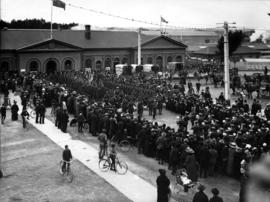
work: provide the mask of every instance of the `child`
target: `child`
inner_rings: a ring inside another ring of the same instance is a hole
[[[116,154],[117,156],[115,145],[114,143],[111,144],[111,148],[110,151],[109,156],[112,161],[111,168],[109,169],[116,171],[115,164]]]

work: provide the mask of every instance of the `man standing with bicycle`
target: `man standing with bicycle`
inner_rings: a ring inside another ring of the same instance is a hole
[[[70,166],[70,162],[72,159],[72,155],[70,149],[69,150],[68,145],[65,145],[65,148],[62,154],[63,163],[62,166],[62,173],[65,173],[66,171],[66,163],[67,165],[67,169],[68,171]]]
[[[102,132],[99,134],[98,139],[100,143],[99,158],[100,160],[103,159],[104,155],[107,155],[107,138],[106,129],[102,129]]]

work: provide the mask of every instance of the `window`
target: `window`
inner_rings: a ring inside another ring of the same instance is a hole
[[[125,56],[122,60],[122,64],[127,64],[128,62],[128,60]]]
[[[180,55],[176,57],[176,62],[182,62],[182,55],[181,57]]]
[[[159,68],[159,71],[162,71],[163,69],[163,58],[160,56],[159,55],[156,59],[156,64]]]
[[[36,61],[31,61],[29,67],[29,71],[38,71],[38,62]]]
[[[105,63],[105,69],[107,67],[111,67],[111,59],[110,58],[106,58]]]
[[[9,71],[10,64],[8,63],[10,62],[4,61],[1,63],[0,72],[5,72]]]
[[[147,60],[147,64],[153,64],[153,58],[152,57],[148,57]]]
[[[96,64],[96,70],[101,70],[101,61],[97,61]]]
[[[72,68],[72,61],[70,60],[66,60],[64,63],[64,69],[67,70],[71,70]]]
[[[92,68],[92,60],[91,59],[87,59],[86,61],[85,59],[85,68]]]
[[[174,61],[173,60],[171,56],[168,56],[167,59],[167,63]]]
[[[206,43],[210,43],[210,39],[206,39],[205,42]]]

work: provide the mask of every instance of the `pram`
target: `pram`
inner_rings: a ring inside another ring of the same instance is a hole
[[[194,190],[192,191],[196,192],[196,188],[197,182],[192,182],[188,177],[188,175],[186,169],[183,168],[176,171],[176,185],[177,187],[181,187],[183,191],[187,193],[189,189]],[[180,189],[176,192],[179,193],[181,190]]]

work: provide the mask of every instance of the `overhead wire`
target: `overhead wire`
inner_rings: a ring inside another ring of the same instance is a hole
[[[121,16],[110,13],[105,12],[89,8],[86,8],[81,6],[77,6],[73,4],[69,3],[67,3],[68,6],[79,9],[85,10],[91,12],[116,18],[124,20],[128,20],[128,21],[140,23],[155,26],[160,26],[160,23],[147,21],[138,19]],[[215,30],[219,28],[217,27],[188,27],[178,26],[170,25],[166,24],[166,28],[173,29],[181,29],[192,30],[196,29],[201,30]]]
[[[71,7],[87,11],[98,14],[116,18],[129,21],[134,22],[140,23],[153,26],[157,26],[160,27],[161,25],[161,23],[159,22],[155,22],[143,20],[117,15],[111,13],[98,10],[89,8],[86,8],[82,6],[78,6],[70,3],[67,3],[65,4]],[[216,25],[212,27],[207,27],[204,25],[201,26],[203,27],[192,27],[178,26],[167,24],[166,23],[166,27],[167,29],[171,29],[180,30],[178,29],[185,30],[190,30],[209,31],[216,31],[220,29],[221,30],[224,28]],[[230,29],[255,30],[270,31],[270,29],[254,27],[240,25],[242,26],[237,26],[235,25],[234,27],[230,27]],[[152,31],[150,28],[148,31]],[[147,31],[147,29],[143,31]]]

